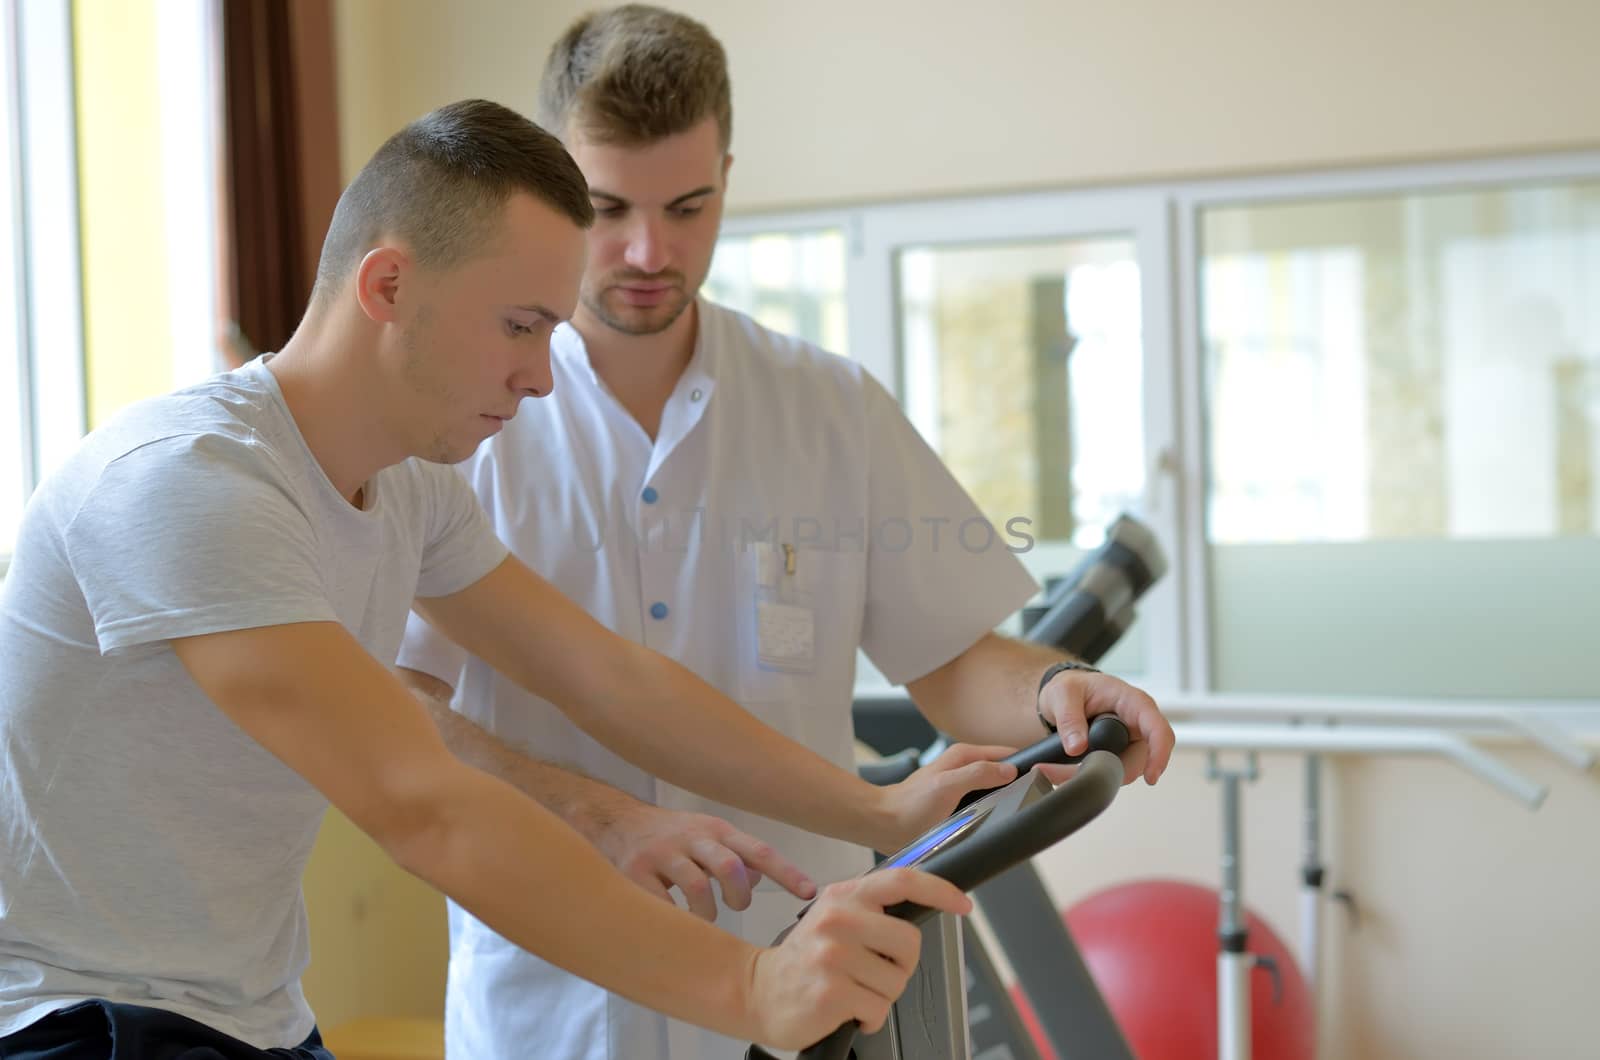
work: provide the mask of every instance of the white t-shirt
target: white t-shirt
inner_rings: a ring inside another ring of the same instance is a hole
[[[517,555],[608,627],[684,664],[764,721],[844,768],[854,769],[851,709],[858,646],[896,684],[922,676],[964,651],[1034,594],[1036,584],[882,388],[858,364],[761,327],[747,317],[700,300],[697,348],[667,405],[654,443],[595,376],[578,333],[565,326],[553,338],[554,394],[517,417],[461,466],[501,535]],[[447,1001],[447,1046],[452,1059],[537,1057],[543,1060],[704,1060],[740,1056],[745,1045],[660,1017],[532,957],[452,905],[452,956]],[[871,864],[866,851],[692,796],[632,767],[577,729],[559,711],[467,656],[413,615],[399,662],[458,684],[457,710],[536,756],[563,761],[649,802],[719,816],[771,843],[821,883],[853,875]],[[791,922],[799,903],[768,881],[745,912],[722,910],[717,924],[763,946]]]
[[[447,594],[475,582],[506,556],[461,478],[448,468],[412,461],[380,471],[365,487],[365,511],[346,503],[309,452],[270,370],[258,362],[184,391],[137,404],[91,435],[59,471],[39,487],[26,510],[0,609],[0,1037],[80,999],[101,998],[168,1009],[263,1048],[298,1045],[314,1023],[297,981],[309,957],[300,878],[327,803],[321,794],[238,728],[195,685],[167,643],[172,638],[285,623],[339,621],[383,664],[392,665],[414,593]]]

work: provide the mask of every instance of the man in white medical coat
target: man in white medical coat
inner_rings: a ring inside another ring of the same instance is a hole
[[[1171,752],[1172,732],[1149,697],[1125,683],[991,631],[1035,592],[1037,586],[881,386],[856,365],[698,297],[716,241],[731,158],[731,104],[723,49],[702,25],[674,13],[635,4],[580,18],[552,49],[541,84],[538,119],[562,136],[588,181],[597,214],[578,311],[552,339],[553,398],[510,423],[462,467],[499,532],[515,553],[611,629],[676,659],[767,723],[842,766],[854,761],[850,708],[858,647],[945,733],[986,744],[1027,746],[1058,726],[1069,750],[1081,750],[1086,715],[1115,710],[1134,732],[1127,777],[1158,778]],[[793,919],[795,877],[754,881],[741,852],[758,836],[820,883],[855,874],[871,863],[867,851],[704,801],[624,763],[552,709],[455,647],[414,616],[400,660],[418,689],[455,699],[456,710],[518,750],[565,763],[612,788],[505,753],[520,785],[563,814],[640,883],[666,897],[675,887],[697,913],[717,916],[710,880],[717,879],[727,906],[717,922],[748,939],[766,942]],[[446,1038],[450,1059],[533,1057],[568,1060],[714,1060],[741,1056],[744,1045],[650,1012],[532,957],[453,905]],[[960,749],[944,769],[993,754],[993,749]]]

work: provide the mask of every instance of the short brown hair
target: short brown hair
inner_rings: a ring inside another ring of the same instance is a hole
[[[576,127],[598,142],[638,147],[685,131],[711,116],[717,120],[723,151],[730,145],[732,128],[731,93],[725,51],[705,25],[678,13],[643,4],[629,4],[581,16],[551,48],[540,84],[537,108],[538,121],[564,138]]]
[[[578,167],[557,138],[510,109],[486,100],[465,100],[432,111],[393,135],[361,170],[339,198],[322,250],[312,299],[329,297],[368,250],[387,234],[403,239],[420,265],[442,270],[463,262],[490,242],[508,199],[518,190],[535,196],[585,229],[595,222],[587,184]]]

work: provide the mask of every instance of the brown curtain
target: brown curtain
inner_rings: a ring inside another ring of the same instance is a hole
[[[312,287],[321,243],[341,189],[331,0],[219,0],[222,62],[222,143],[225,189],[222,223],[223,329],[236,359],[281,348],[299,322]]]

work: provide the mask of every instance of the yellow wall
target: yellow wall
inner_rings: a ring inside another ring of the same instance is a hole
[[[312,961],[303,979],[304,990],[324,1030],[367,1015],[438,1017],[442,1002],[447,954],[444,903],[437,891],[394,866],[381,849],[337,810],[328,812],[304,881],[312,943]]]
[[[126,403],[170,390],[173,378],[171,325],[168,306],[164,196],[162,182],[156,0],[76,0],[74,20],[87,403],[91,430]]]

